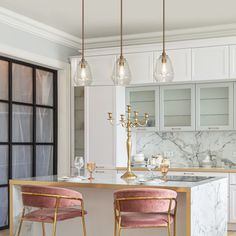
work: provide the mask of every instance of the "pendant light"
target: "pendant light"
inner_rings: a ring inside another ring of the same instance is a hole
[[[71,65],[73,68],[72,73],[72,77],[74,86],[86,86],[91,84],[92,82],[92,76],[89,64],[88,63],[85,59],[84,53],[85,49],[84,44],[85,38],[84,40],[85,35],[84,31],[84,17],[84,0],[82,0],[82,46],[81,59],[77,57],[72,57],[71,60]],[[74,74],[73,72],[74,70]]]
[[[170,82],[172,81],[174,77],[174,73],[173,68],[171,61],[169,57],[166,53],[165,46],[165,0],[163,0],[163,50],[161,55],[157,58],[156,65],[154,73],[155,80],[158,82]]]
[[[131,74],[129,66],[127,60],[124,58],[123,53],[123,0],[121,0],[120,3],[120,43],[120,55],[119,57],[116,61],[114,66],[112,75],[112,79],[115,85],[127,85],[130,83],[131,79]]]

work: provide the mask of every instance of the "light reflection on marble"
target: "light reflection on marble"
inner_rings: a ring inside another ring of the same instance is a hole
[[[146,157],[147,157],[168,151],[174,152],[174,157],[169,157],[171,160],[171,167],[200,167],[201,161],[205,158],[209,151],[217,155],[217,160],[220,161],[221,160],[226,167],[236,167],[236,157],[233,157],[233,152],[236,152],[236,131],[220,131],[214,132],[201,131],[197,132],[158,132],[136,133],[134,139],[136,136],[136,153],[144,153]]]

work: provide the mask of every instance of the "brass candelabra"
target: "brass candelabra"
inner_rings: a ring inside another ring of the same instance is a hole
[[[118,124],[125,128],[126,128],[127,134],[127,139],[126,143],[127,149],[127,158],[128,156],[127,165],[127,170],[121,177],[121,178],[126,179],[134,179],[138,177],[132,172],[131,167],[131,157],[132,145],[132,141],[131,134],[132,128],[134,128],[142,126],[146,126],[148,121],[149,117],[148,113],[144,113],[144,119],[140,121],[139,122],[138,114],[140,114],[136,111],[134,111],[134,115],[135,116],[131,117],[132,112],[131,107],[130,105],[127,105],[127,109],[126,114],[127,112],[127,117],[123,114],[120,115],[120,120]],[[109,112],[108,115],[108,119],[112,125],[114,125],[114,121],[113,119],[112,112]]]

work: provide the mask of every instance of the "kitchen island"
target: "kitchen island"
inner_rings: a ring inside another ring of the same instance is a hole
[[[10,181],[10,236],[15,235],[22,209],[22,204],[20,190],[20,186],[27,184],[34,185],[57,186],[76,189],[83,194],[85,202],[85,207],[88,212],[86,217],[87,233],[88,236],[109,236],[113,235],[113,192],[119,189],[139,187],[146,188],[150,187],[159,188],[167,188],[172,189],[178,192],[177,229],[177,236],[227,236],[227,193],[228,189],[227,178],[217,177],[205,177],[198,178],[191,176],[175,176],[169,176],[169,180],[166,182],[155,179],[151,181],[143,182],[135,181],[127,182],[121,179],[115,170],[112,174],[96,174],[94,181],[85,180],[79,181],[75,178],[71,178],[65,181],[55,176],[38,177],[34,178],[13,180]],[[72,235],[80,235],[82,232],[82,226],[80,220],[75,219],[58,223],[58,236]],[[155,235],[166,236],[166,229],[149,229],[137,230],[133,229],[131,230],[123,230],[122,236],[137,236],[148,235],[153,236]],[[27,236],[36,236],[41,235],[41,225],[36,223],[32,223],[24,222],[22,235]],[[47,225],[47,234],[52,233],[52,225]]]

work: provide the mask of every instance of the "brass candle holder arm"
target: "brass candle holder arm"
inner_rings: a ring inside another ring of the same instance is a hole
[[[144,113],[144,117],[143,120],[139,121],[138,116],[139,113],[136,111],[134,111],[134,121],[135,127],[143,127],[147,126],[148,121],[149,119],[149,115],[148,113]]]

